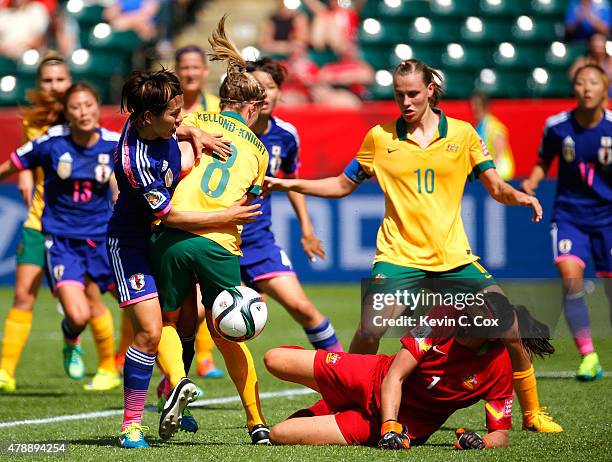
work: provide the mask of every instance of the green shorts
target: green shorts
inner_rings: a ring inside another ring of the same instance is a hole
[[[151,239],[150,259],[159,294],[160,303],[163,311],[168,312],[174,311],[179,308],[194,288],[196,282],[199,282],[202,295],[202,302],[207,309],[211,309],[215,298],[224,290],[241,285],[239,257],[231,253],[212,240],[184,231],[160,226],[154,232]]]
[[[493,277],[482,265],[476,261],[450,270],[439,272],[427,271],[411,267],[405,267],[385,262],[379,262],[375,263],[371,273],[371,279],[393,280],[385,283],[385,289],[409,289],[417,287],[421,287],[424,280],[432,281],[435,285],[431,289],[438,289],[445,288],[460,291],[469,290],[474,291],[478,291],[497,284],[496,280]]]
[[[27,227],[23,227],[21,235],[16,252],[16,259],[17,265],[28,264],[37,266],[43,268],[45,267],[45,237],[42,232],[32,228]]]

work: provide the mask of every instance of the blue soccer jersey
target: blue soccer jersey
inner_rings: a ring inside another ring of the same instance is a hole
[[[299,168],[299,139],[296,128],[292,125],[276,117],[270,117],[270,129],[262,135],[258,135],[268,151],[270,157],[266,175],[276,177],[281,172],[287,176],[296,176]],[[256,255],[256,249],[274,243],[274,237],[271,231],[271,199],[269,195],[262,199],[257,199],[252,203],[261,203],[262,214],[255,222],[245,225],[241,234],[242,240],[241,248],[244,254],[241,260],[241,264],[249,263],[254,258],[260,258]]]
[[[120,193],[109,226],[109,235],[120,237],[131,237],[148,240],[151,232],[151,223],[158,217],[167,214],[171,207],[171,196],[180,177],[181,169],[181,155],[177,139],[173,136],[169,139],[143,140],[139,137],[136,128],[128,121],[124,127],[114,158],[116,175]]]
[[[69,127],[59,125],[50,128],[45,135],[22,146],[10,155],[13,162],[18,169],[30,169],[40,166],[44,171],[44,196],[45,206],[42,218],[43,233],[80,240],[90,239],[95,240],[106,239],[107,225],[112,209],[109,181],[113,172],[112,154],[116,148],[120,134],[103,129],[98,129],[100,137],[95,145],[88,147],[77,146],[72,140]]]
[[[576,122],[573,111],[563,112],[551,117],[547,121],[539,152],[540,162],[551,162],[556,155],[559,159],[559,171],[553,221],[567,220],[580,225],[604,225],[612,223],[612,112],[606,109],[604,117],[597,126],[590,128],[583,128]]]

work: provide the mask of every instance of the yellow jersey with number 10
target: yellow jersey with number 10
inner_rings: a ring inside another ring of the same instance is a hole
[[[495,166],[485,146],[472,126],[466,122],[446,117],[439,109],[433,109],[439,118],[437,134],[426,148],[422,148],[407,131],[407,125],[401,117],[395,122],[376,126],[368,132],[356,157],[357,169],[349,167],[345,172],[350,179],[359,183],[366,176],[375,176],[385,196],[386,207],[385,215],[378,233],[375,262],[383,262],[435,272],[447,271],[472,262],[479,258],[472,253],[463,225],[460,212],[465,183],[468,178],[477,178],[480,173]]]
[[[202,155],[191,170],[178,184],[172,198],[172,207],[179,211],[191,211],[212,212],[226,209],[249,193],[256,195],[260,193],[268,163],[268,153],[264,145],[254,133],[249,129],[240,115],[234,112],[213,113],[209,112],[198,112],[190,114],[183,119],[184,125],[197,127],[208,133],[222,134],[225,139],[231,140],[232,153],[226,161],[215,155]],[[242,226],[233,225],[220,228],[206,229],[191,232],[214,241],[235,255],[242,255],[240,248]]]

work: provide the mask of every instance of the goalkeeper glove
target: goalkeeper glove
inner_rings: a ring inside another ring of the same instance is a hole
[[[455,449],[461,449],[465,450],[472,449],[484,449],[486,446],[484,441],[481,436],[477,433],[473,431],[466,432],[466,429],[460,428],[455,431],[455,434],[458,439],[455,445]]]
[[[410,449],[410,439],[406,432],[407,430],[399,423],[393,420],[389,420],[384,422],[381,428],[381,438],[378,444],[378,448],[385,449],[397,450],[400,449]]]

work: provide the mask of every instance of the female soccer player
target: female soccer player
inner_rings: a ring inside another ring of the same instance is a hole
[[[120,194],[109,224],[108,245],[121,307],[128,311],[134,330],[134,339],[126,354],[124,369],[124,415],[120,445],[127,448],[148,447],[141,422],[148,387],[156,357],[163,370],[178,378],[172,384],[174,388],[162,413],[160,436],[166,440],[176,432],[186,403],[195,393],[195,386],[184,376],[180,341],[175,329],[176,317],[162,316],[156,287],[149,261],[149,242],[152,222],[157,218],[166,226],[188,231],[213,226],[228,226],[256,216],[256,206],[235,205],[226,210],[210,213],[183,211],[171,206],[170,198],[182,173],[192,167],[194,157],[192,148],[187,156],[181,154],[176,134],[182,118],[180,114],[183,104],[182,92],[178,78],[173,73],[164,70],[156,72],[134,71],[122,88],[122,110],[131,114],[122,131],[115,158],[115,165]],[[214,140],[209,140],[208,147],[222,152],[225,148]]]
[[[342,347],[330,322],[314,305],[307,297],[292,268],[290,260],[283,250],[277,246],[271,228],[271,200],[268,195],[257,202],[262,204],[263,216],[251,224],[246,225],[242,232],[242,243],[241,272],[243,283],[267,294],[280,303],[304,329],[309,340],[314,348],[332,351],[342,351]],[[280,93],[285,74],[284,68],[277,62],[267,57],[257,61],[247,63],[247,69],[266,90],[266,98],[258,118],[251,128],[265,145],[270,155],[267,176],[274,177],[281,174],[285,177],[294,178],[298,175],[299,161],[299,138],[294,126],[272,115],[280,97]],[[310,259],[325,256],[321,243],[314,233],[312,224],[308,215],[304,195],[289,191],[288,196],[300,223],[302,231],[302,245]]]
[[[274,444],[313,444],[376,445],[384,449],[406,449],[413,445],[423,444],[455,411],[485,400],[487,435],[481,436],[474,432],[458,432],[457,449],[480,449],[508,446],[513,401],[512,370],[509,356],[503,342],[489,339],[500,333],[481,327],[461,327],[458,332],[444,332],[442,336],[432,335],[422,339],[407,335],[401,339],[402,349],[395,355],[363,355],[285,348],[277,348],[267,352],[263,360],[269,371],[280,379],[304,385],[320,393],[323,399],[310,408],[299,411],[272,428],[270,437]],[[522,341],[523,347],[531,354],[544,355],[555,351],[548,341],[548,329],[533,319],[524,307],[511,307],[505,315],[516,313],[521,331],[528,330],[531,336],[539,332],[540,337]],[[478,311],[469,308],[460,312],[452,307],[436,307],[431,310],[441,309],[438,319],[457,318],[457,314],[473,323]],[[506,299],[502,295],[493,293],[489,296]]]
[[[67,89],[64,99],[66,126],[59,125],[51,128],[45,135],[24,145],[11,154],[11,158],[0,166],[0,178],[19,170],[42,167],[45,178],[44,200],[45,206],[42,218],[42,229],[46,237],[46,264],[52,290],[59,297],[65,312],[62,328],[65,340],[64,355],[64,368],[70,377],[77,380],[82,378],[83,370],[82,363],[74,358],[80,358],[79,336],[90,321],[104,316],[107,333],[104,342],[98,343],[99,367],[93,382],[103,382],[108,390],[121,384],[113,360],[114,342],[111,315],[101,299],[101,293],[113,287],[112,274],[106,252],[106,230],[110,211],[114,180],[111,154],[115,149],[119,134],[98,128],[100,111],[97,92],[86,84],[74,84]]]
[[[233,203],[244,198],[251,200],[259,194],[268,162],[268,154],[263,144],[247,126],[257,119],[265,97],[265,91],[253,76],[246,72],[246,64],[233,43],[225,36],[224,16],[209,41],[214,51],[212,59],[228,61],[227,76],[220,87],[221,113],[199,112],[188,115],[183,123],[210,131],[220,132],[231,141],[232,154],[224,161],[215,151],[209,156],[201,157],[190,172],[179,182],[172,200],[172,208],[178,210],[196,210],[222,213]],[[262,444],[269,442],[268,431],[260,409],[257,378],[251,354],[245,344],[223,340],[211,327],[210,310],[217,295],[224,290],[240,285],[240,226],[232,224],[212,230],[201,227],[187,232],[162,226],[155,231],[151,241],[151,259],[158,284],[162,309],[166,312],[172,312],[182,305],[192,293],[196,280],[200,283],[203,305],[207,308],[206,316],[213,339],[223,356],[230,375],[240,395],[247,414],[247,425],[253,443]],[[189,370],[193,355],[185,359],[185,370]],[[191,335],[196,332],[197,322],[191,322]],[[197,311],[193,305],[190,310],[193,315]],[[171,372],[168,377],[173,381]]]
[[[484,143],[468,123],[447,117],[436,105],[443,89],[435,80],[441,81],[438,74],[423,62],[410,59],[398,64],[393,73],[395,98],[402,115],[394,122],[376,126],[369,131],[356,157],[340,176],[317,180],[283,179],[267,178],[267,189],[289,190],[322,197],[343,197],[351,193],[367,178],[376,176],[386,198],[386,213],[378,233],[376,256],[371,278],[397,278],[412,284],[427,277],[470,285],[478,289],[501,290],[470,249],[460,216],[460,206],[466,178],[480,178],[493,199],[507,205],[520,205],[533,208],[533,221],[541,221],[542,209],[537,199],[516,190],[500,179]],[[530,359],[517,339],[506,340],[515,372],[515,386],[524,414],[523,428],[543,432],[563,431],[539,405],[535,377]],[[379,340],[366,332],[367,326],[360,325],[351,344],[350,352],[373,353],[377,352]]]
[[[556,157],[560,160],[556,197],[551,226],[554,260],[563,282],[564,294],[563,302],[565,316],[582,359],[576,374],[578,380],[591,381],[602,377],[603,371],[593,344],[588,310],[584,298],[583,274],[587,259],[592,255],[597,276],[604,278],[604,285],[608,299],[612,305],[612,219],[612,112],[602,108],[606,105],[609,81],[605,71],[595,64],[587,64],[576,71],[573,81],[574,92],[578,105],[576,109],[560,113],[548,119],[539,152],[539,158],[530,175],[522,184],[522,189],[533,195]]]

